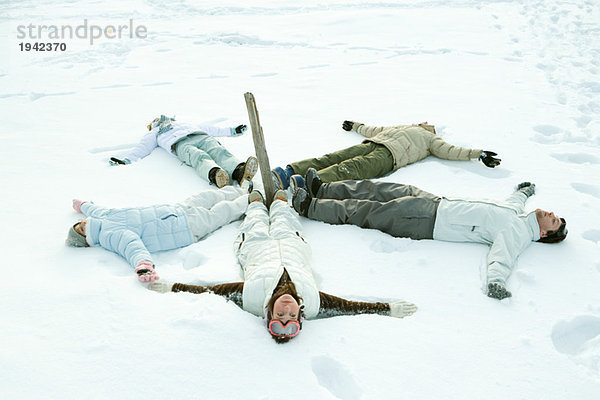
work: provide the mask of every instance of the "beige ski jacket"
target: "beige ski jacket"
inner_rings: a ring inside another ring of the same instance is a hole
[[[449,144],[436,135],[434,126],[425,124],[413,125],[402,125],[387,127],[374,127],[355,122],[353,126],[352,130],[367,138],[365,142],[369,141],[385,146],[392,154],[394,161],[394,170],[398,169],[402,167],[420,160],[430,155],[449,160],[462,161],[478,158],[483,150],[479,149],[471,149]]]

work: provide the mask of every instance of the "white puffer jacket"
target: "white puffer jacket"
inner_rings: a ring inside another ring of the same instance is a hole
[[[147,156],[157,147],[161,147],[171,154],[173,154],[172,149],[173,144],[191,134],[206,134],[213,137],[224,136],[232,136],[232,129],[228,127],[224,128],[212,126],[181,123],[171,119],[171,129],[165,131],[160,134],[160,125],[156,126],[150,131],[144,135],[136,147],[117,158],[122,159],[127,158],[131,162],[136,161]]]
[[[303,298],[304,312],[306,319],[314,318],[318,313],[320,305],[320,298],[310,265],[312,253],[309,245],[301,236],[301,226],[298,216],[286,202],[275,200],[271,206],[269,215],[264,205],[257,201],[250,204],[234,245],[236,255],[244,273],[243,309],[258,316],[264,316],[265,309],[285,269],[288,273],[297,290],[299,296]]]

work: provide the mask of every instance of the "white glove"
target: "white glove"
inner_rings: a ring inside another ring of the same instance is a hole
[[[173,283],[166,282],[162,281],[153,281],[155,282],[151,282],[148,286],[148,289],[161,293],[165,293],[170,292],[172,291]]]
[[[398,318],[403,318],[403,317],[411,315],[417,311],[417,306],[411,303],[403,301],[397,301],[399,302],[390,303],[390,316]]]

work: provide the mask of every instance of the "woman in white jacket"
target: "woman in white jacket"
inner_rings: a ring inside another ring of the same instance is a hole
[[[258,169],[258,160],[252,155],[244,162],[238,159],[225,148],[215,137],[234,136],[241,136],[246,129],[246,125],[239,125],[234,128],[223,128],[212,126],[196,125],[177,122],[172,118],[163,115],[155,119],[147,126],[149,131],[143,137],[137,146],[128,152],[117,157],[111,157],[109,161],[111,165],[122,165],[131,163],[147,156],[157,147],[161,147],[187,165],[195,169],[200,176],[220,188],[230,184],[230,177],[241,185],[244,180],[252,180]]]
[[[328,317],[340,315],[375,314],[391,316],[400,318],[414,313],[417,308],[414,304],[401,301],[390,303],[373,303],[349,301],[319,291],[313,276],[311,266],[311,248],[301,234],[301,226],[298,216],[288,204],[285,192],[278,190],[268,212],[262,196],[259,191],[253,191],[249,197],[249,204],[245,219],[240,228],[234,244],[234,249],[244,274],[244,282],[229,283],[207,287],[159,282],[152,283],[148,288],[160,292],[177,292],[182,291],[196,293],[211,292],[225,297],[252,314],[266,318],[268,331],[278,343],[286,342],[299,333],[302,326],[302,320]]]

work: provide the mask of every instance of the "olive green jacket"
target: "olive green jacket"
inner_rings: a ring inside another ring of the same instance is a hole
[[[425,124],[413,125],[402,125],[387,127],[374,127],[355,122],[353,126],[352,130],[366,137],[368,141],[383,145],[391,152],[394,160],[394,170],[415,162],[420,160],[430,155],[449,160],[462,161],[478,158],[483,150],[479,149],[472,149],[451,145],[446,142],[436,135],[434,126]]]

